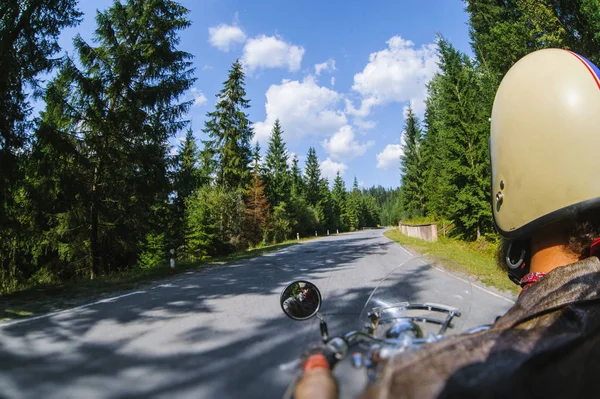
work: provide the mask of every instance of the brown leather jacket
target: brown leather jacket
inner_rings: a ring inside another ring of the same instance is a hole
[[[594,256],[582,261],[553,270],[523,293],[513,307],[495,322],[491,329],[474,334],[453,337],[441,342],[430,344],[414,352],[402,354],[387,366],[378,380],[362,397],[367,398],[513,398],[521,397],[534,398],[600,397],[600,261]]]

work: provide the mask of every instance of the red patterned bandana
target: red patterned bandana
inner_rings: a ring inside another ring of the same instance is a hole
[[[544,272],[531,272],[524,276],[520,281],[520,286],[522,287],[522,291],[520,292],[519,296],[521,295],[530,287],[536,282],[538,281],[548,273]]]

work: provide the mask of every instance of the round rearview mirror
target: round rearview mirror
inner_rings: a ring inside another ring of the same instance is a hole
[[[313,284],[307,281],[294,281],[285,288],[282,293],[280,299],[280,303],[283,310],[286,315],[295,320],[305,320],[314,316],[320,308],[322,299],[321,294],[317,287]]]

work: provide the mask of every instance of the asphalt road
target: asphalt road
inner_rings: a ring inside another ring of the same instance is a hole
[[[185,273],[128,295],[46,317],[0,326],[0,397],[15,398],[276,398],[281,397],[293,374],[279,370],[279,365],[294,360],[309,344],[319,341],[318,321],[299,322],[288,319],[280,309],[279,296],[284,287],[294,279],[308,279],[320,287],[324,300],[321,311],[327,318],[331,335],[359,328],[358,317],[368,296],[380,279],[411,256],[407,250],[383,236],[383,230],[369,230],[305,242],[268,255],[202,271]],[[463,328],[489,323],[512,306],[509,300],[477,288],[472,288],[472,309]],[[439,292],[452,292],[455,280],[446,273],[430,273],[426,276],[407,278],[402,284],[403,295],[409,300],[423,290],[424,281],[432,282]],[[338,371],[341,381],[349,381],[343,366]],[[342,390],[342,396],[349,397],[352,388]],[[355,378],[351,378],[354,385],[361,382]],[[444,302],[439,298],[430,298],[435,302]]]

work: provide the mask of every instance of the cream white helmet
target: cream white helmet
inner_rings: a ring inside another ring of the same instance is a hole
[[[494,102],[491,121],[490,152],[492,171],[492,199],[494,220],[499,233],[506,238],[515,239],[526,237],[539,227],[567,217],[572,210],[583,210],[600,205],[600,70],[587,59],[570,51],[558,49],[544,49],[532,53],[519,60],[507,73],[499,86]]]

